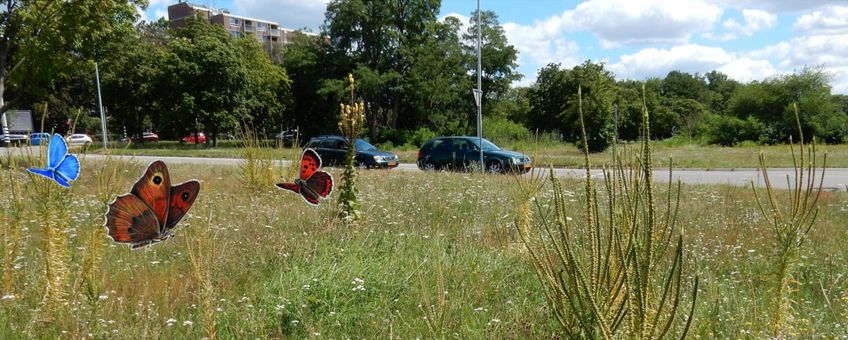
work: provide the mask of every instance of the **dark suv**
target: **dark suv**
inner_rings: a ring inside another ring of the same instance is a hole
[[[472,165],[479,166],[480,141],[477,137],[461,136],[454,137],[437,137],[426,142],[418,152],[417,163],[418,167],[423,170],[453,169],[458,170],[469,170]],[[487,140],[482,139],[483,159],[487,171],[499,173],[514,172],[523,173],[531,170],[531,161],[528,156],[517,152],[504,150]]]
[[[305,147],[314,149],[320,156],[324,165],[337,166],[343,166],[348,146],[346,138],[339,136],[318,136],[310,139]],[[355,161],[359,167],[366,168],[392,168],[397,167],[399,163],[397,155],[387,152],[378,150],[372,145],[362,139],[357,139],[355,142],[356,156]]]

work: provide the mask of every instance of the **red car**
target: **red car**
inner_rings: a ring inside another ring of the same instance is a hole
[[[206,136],[201,132],[197,134],[197,142],[195,139],[195,134],[191,134],[180,139],[180,142],[185,143],[205,143],[206,141]]]

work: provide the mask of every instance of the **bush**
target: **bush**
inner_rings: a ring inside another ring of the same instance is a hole
[[[420,146],[430,139],[436,137],[436,133],[429,129],[430,128],[422,127],[418,129],[407,133],[405,140],[406,144],[412,144],[410,145]]]
[[[506,144],[511,142],[527,140],[531,139],[531,134],[529,130],[521,124],[514,122],[502,117],[484,117],[483,121],[484,137],[497,144]]]
[[[744,120],[732,116],[714,115],[709,115],[705,117],[706,125],[706,131],[705,131],[707,142],[711,144],[718,144],[726,146],[732,146],[744,141],[752,141],[761,143],[767,140],[767,126],[754,117],[750,116]]]

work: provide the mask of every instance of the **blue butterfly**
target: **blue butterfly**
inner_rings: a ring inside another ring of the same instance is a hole
[[[58,184],[66,188],[70,188],[69,181],[73,181],[77,179],[80,171],[80,164],[78,158],[74,155],[68,153],[68,148],[64,139],[58,134],[54,134],[49,143],[48,152],[48,163],[47,168],[43,169],[37,168],[27,168],[28,171],[54,180]]]

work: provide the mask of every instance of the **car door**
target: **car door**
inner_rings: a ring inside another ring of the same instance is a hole
[[[332,141],[331,146],[331,150],[330,152],[334,161],[334,164],[340,165],[344,165],[348,145],[346,141],[342,139],[336,139]]]
[[[470,166],[472,162],[479,162],[479,153],[476,148],[476,147],[470,140],[463,138],[453,140],[453,146],[455,154],[453,161],[454,168],[459,169],[465,169]]]
[[[434,140],[433,144],[429,153],[429,160],[435,163],[437,167],[441,168],[453,166],[453,160],[454,156],[453,149],[452,145],[453,145],[452,139],[446,138]]]
[[[324,165],[330,165],[335,164],[335,157],[333,153],[333,146],[334,140],[326,139],[322,139],[315,143],[312,147],[318,154],[321,158]]]

